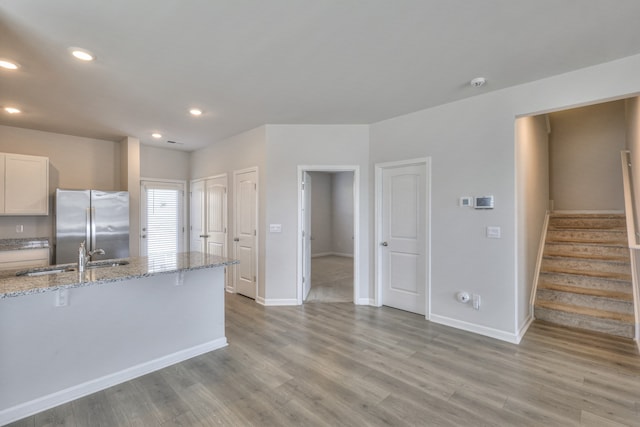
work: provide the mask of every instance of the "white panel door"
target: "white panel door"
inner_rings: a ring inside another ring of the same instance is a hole
[[[239,262],[235,269],[234,281],[235,292],[256,299],[257,267],[256,255],[257,251],[257,171],[253,170],[234,172],[234,256]]]
[[[206,244],[207,248],[206,253],[223,257],[227,257],[226,242],[227,223],[226,219],[227,213],[226,186],[226,176],[222,176],[217,178],[207,179],[205,185],[206,199]]]
[[[205,185],[204,181],[191,181],[190,202],[190,251],[205,252],[205,210]]]
[[[426,311],[426,201],[426,164],[386,168],[382,170],[381,218],[382,222],[380,248],[382,304],[388,306],[424,315]]]
[[[303,174],[303,225],[302,236],[303,258],[303,300],[306,300],[310,291],[311,285],[311,197],[312,181],[311,176],[306,170]]]

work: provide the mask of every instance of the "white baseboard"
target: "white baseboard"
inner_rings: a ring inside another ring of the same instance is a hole
[[[324,252],[320,253],[312,254],[311,258],[315,258],[329,256],[335,256],[352,258],[354,257],[353,253],[349,253],[331,252]]]
[[[353,253],[343,253],[335,252],[331,255],[342,257],[352,258],[354,257]]]
[[[516,344],[519,344],[522,339],[526,333],[528,329],[532,323],[534,319],[533,315],[531,313],[525,320],[524,324],[523,325],[519,330],[516,337]]]
[[[518,338],[515,334],[471,323],[434,314],[431,314],[430,321],[440,324],[475,333],[497,339],[515,344],[519,342]]]
[[[262,299],[262,300],[261,304],[267,306],[289,306],[298,305],[298,301],[294,298],[295,299]]]
[[[235,293],[235,290],[233,286],[227,286],[225,289],[227,293]]]
[[[257,303],[261,305],[265,305],[265,301],[264,297],[258,296],[257,296],[255,300],[256,302]]]
[[[359,298],[356,304],[359,305],[364,305],[375,306],[375,302],[374,299],[368,298]]]
[[[319,252],[321,253],[316,253],[311,255],[312,258],[314,258],[328,256],[332,255],[332,252]]]
[[[224,337],[180,351],[98,378],[50,394],[0,411],[0,425],[4,425],[23,418],[68,402],[144,375],[214,350],[227,346],[227,341]]]

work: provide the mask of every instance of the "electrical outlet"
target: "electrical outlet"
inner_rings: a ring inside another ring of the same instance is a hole
[[[55,304],[56,307],[60,307],[67,306],[69,303],[69,290],[67,289],[58,289],[56,293]]]
[[[23,225],[16,225],[16,233],[23,233],[24,229]]]

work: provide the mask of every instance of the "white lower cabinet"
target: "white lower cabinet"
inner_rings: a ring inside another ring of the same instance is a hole
[[[45,266],[49,265],[49,248],[39,248],[37,249],[26,249],[16,250],[0,251],[0,270],[27,268]]]

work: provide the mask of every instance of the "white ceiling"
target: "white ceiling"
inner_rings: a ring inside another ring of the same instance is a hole
[[[639,53],[640,49],[640,0],[163,0],[1,0],[0,5],[0,58],[9,58],[21,64],[19,71],[0,70],[0,106],[15,105],[24,111],[20,116],[0,113],[0,124],[116,141],[131,135],[150,145],[193,150],[263,124],[367,124],[447,102]],[[67,53],[71,45],[93,50],[98,59],[92,63],[80,63]],[[487,84],[477,90],[467,83],[477,75],[487,77]],[[196,119],[187,114],[190,106],[202,107],[204,115]],[[150,138],[154,130],[163,133],[161,143]],[[178,141],[184,145],[168,145],[165,140]]]

